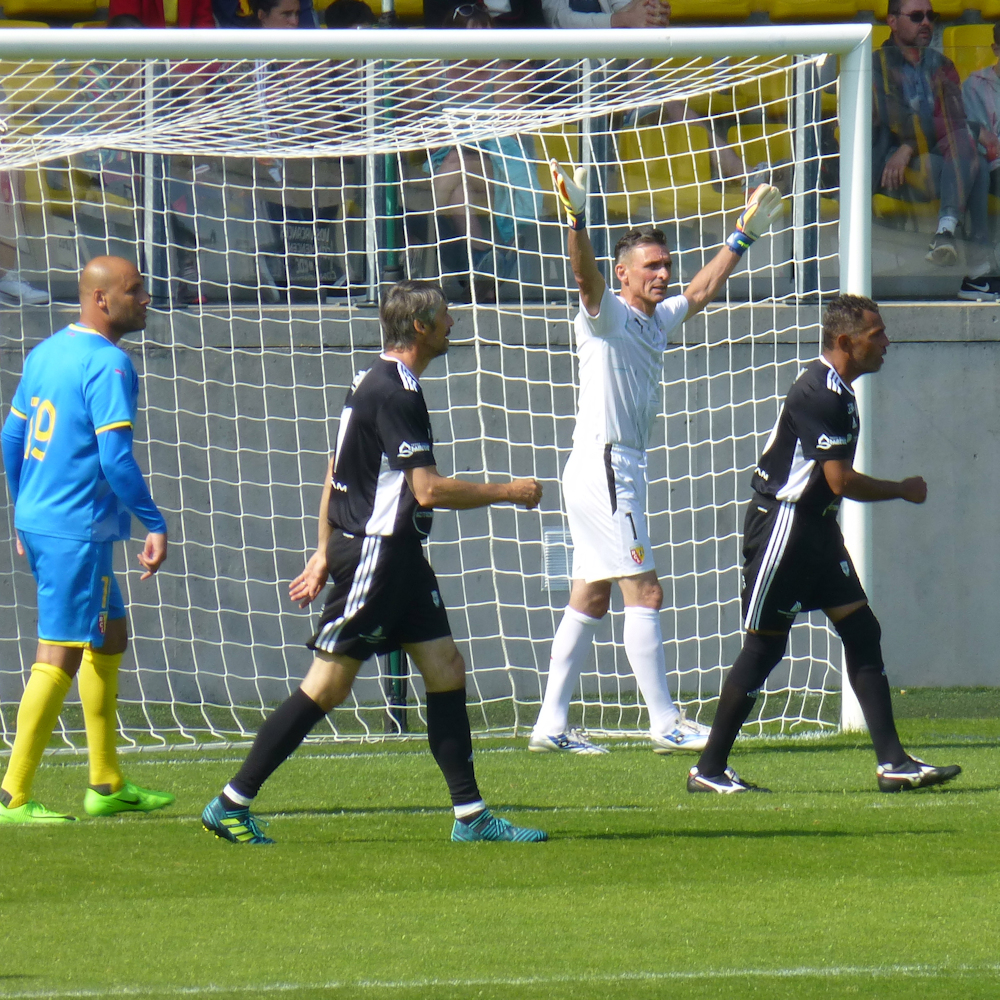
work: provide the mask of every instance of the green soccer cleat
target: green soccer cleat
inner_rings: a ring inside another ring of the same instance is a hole
[[[455,820],[450,840],[457,842],[492,841],[525,842],[544,842],[549,838],[543,830],[515,826],[505,819],[494,816],[487,810],[474,820],[468,823],[458,819]]]
[[[238,844],[270,845],[275,842],[263,834],[258,823],[266,823],[250,815],[248,806],[229,811],[219,797],[215,797],[205,808],[202,814],[202,823],[205,830],[214,834],[218,838]]]
[[[104,795],[90,786],[86,791],[84,801],[84,810],[90,816],[97,817],[114,815],[125,812],[150,812],[172,804],[176,797],[170,793],[144,789],[127,781],[119,791]]]
[[[37,801],[30,800],[19,807],[9,808],[0,804],[0,823],[58,825],[77,821],[75,816],[65,814],[61,814],[48,809]]]

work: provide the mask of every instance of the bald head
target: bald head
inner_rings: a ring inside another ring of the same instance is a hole
[[[115,342],[126,334],[144,329],[146,322],[146,308],[150,300],[144,288],[142,277],[133,263],[123,258],[111,256],[102,256],[91,259],[82,271],[79,284],[81,323],[96,330]]]

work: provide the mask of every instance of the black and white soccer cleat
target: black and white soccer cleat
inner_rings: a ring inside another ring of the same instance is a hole
[[[877,769],[877,783],[880,791],[889,793],[943,784],[957,777],[961,772],[961,767],[957,765],[937,767],[911,757],[903,765],[879,765]]]
[[[722,794],[730,794],[744,792],[769,792],[770,790],[755,785],[740,778],[733,769],[727,768],[721,775],[709,776],[701,773],[696,765],[690,769],[687,781],[687,792],[712,792]]]

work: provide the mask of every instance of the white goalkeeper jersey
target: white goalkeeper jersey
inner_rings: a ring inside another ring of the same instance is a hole
[[[573,440],[576,447],[619,445],[642,452],[646,450],[650,432],[658,410],[664,355],[670,333],[685,321],[689,303],[683,295],[673,296],[658,304],[653,316],[649,317],[626,304],[622,298],[606,287],[597,316],[590,316],[582,304],[574,323],[580,374],[579,404]]]

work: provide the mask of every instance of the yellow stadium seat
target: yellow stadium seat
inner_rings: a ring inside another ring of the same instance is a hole
[[[991,48],[993,41],[993,26],[989,24],[970,24],[946,28],[943,33],[943,52],[955,64],[960,76],[963,80],[976,71],[996,63],[997,59]]]
[[[882,24],[873,25],[872,34],[872,45],[873,51],[879,49],[890,36],[891,31],[888,25]]]
[[[533,134],[536,152],[539,160],[537,171],[540,189],[544,194],[542,216],[548,218],[557,218],[560,210],[554,191],[548,161],[554,158],[572,175],[572,168],[580,164],[580,152],[579,129],[577,125],[556,126],[545,131]]]
[[[858,8],[858,0],[769,0],[767,7],[771,20],[779,22],[792,21],[807,21],[821,22],[835,20],[849,20],[854,18]]]
[[[1000,20],[1000,0],[979,0],[978,8],[983,19],[989,21]]]
[[[762,107],[766,118],[770,120],[786,120],[788,115],[788,104],[792,77],[788,69],[792,64],[792,56],[786,56],[776,60],[767,59],[768,70],[766,75],[754,81],[741,85],[736,88],[738,98],[744,106],[755,107]]]
[[[0,19],[0,29],[38,28],[48,28],[49,26],[46,22],[42,21],[10,19]]]
[[[2,0],[5,17],[52,18],[78,20],[95,18],[97,7],[97,0]]]
[[[688,219],[737,210],[745,204],[744,193],[730,184],[722,193],[712,181],[709,134],[705,129],[689,122],[667,126],[625,131],[618,135],[618,152],[622,166],[622,193],[608,195],[607,204],[609,217],[632,223],[645,220]]]
[[[671,0],[671,22],[712,22],[741,23],[749,17],[751,12],[751,0]]]
[[[760,163],[775,164],[792,160],[792,134],[786,126],[774,124],[758,125],[757,124],[732,126],[728,132],[728,142],[734,148],[749,169]]]

